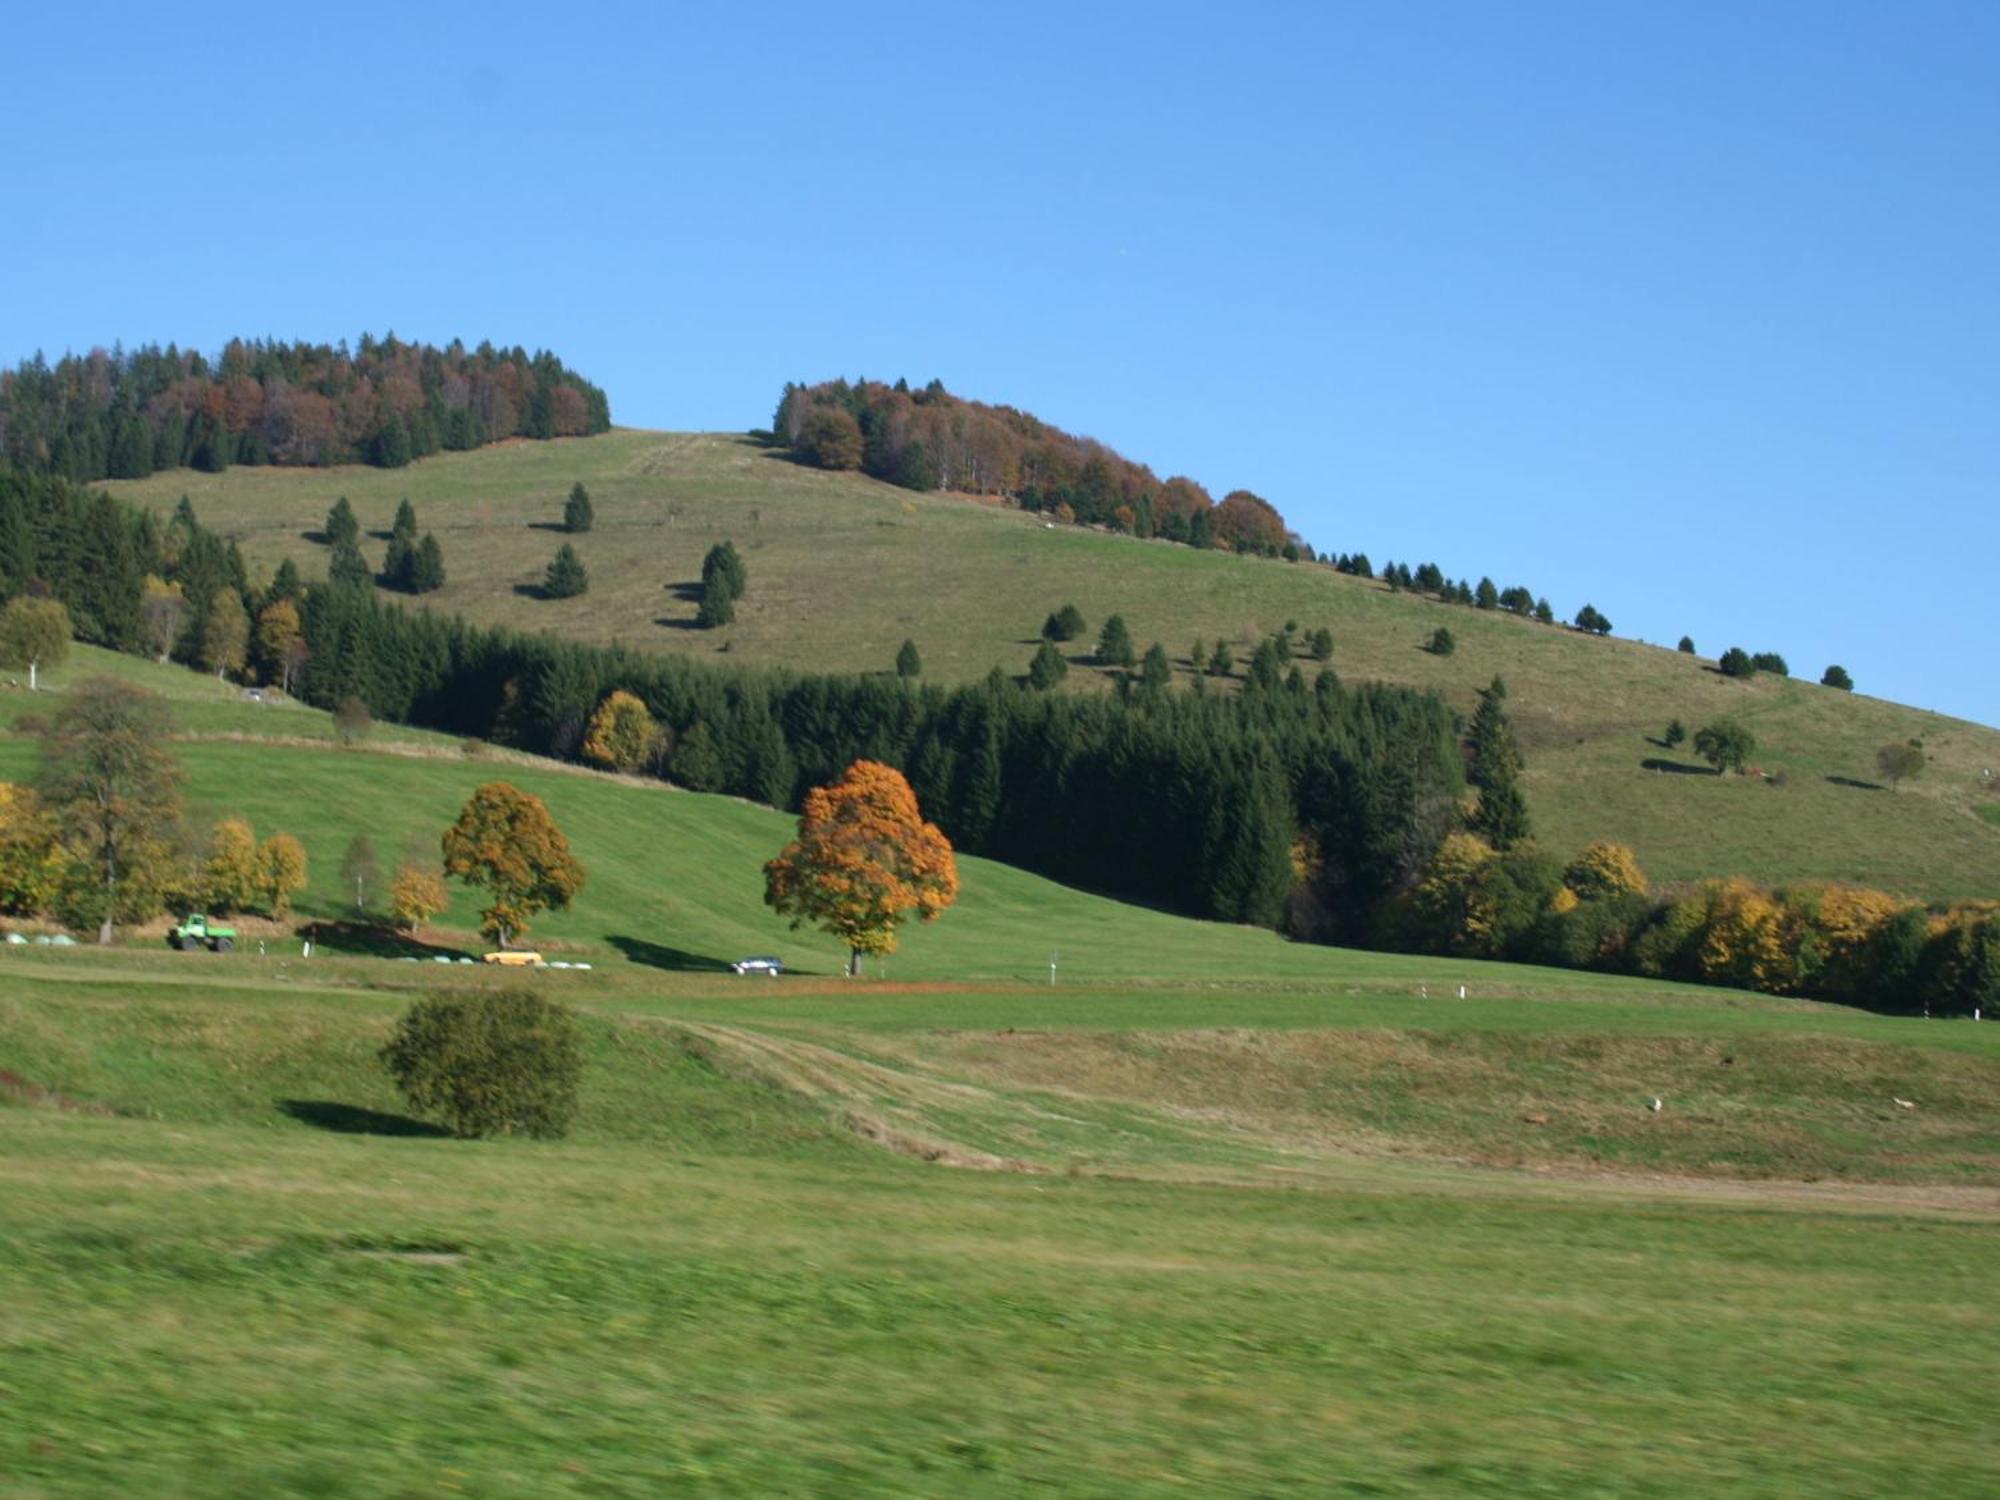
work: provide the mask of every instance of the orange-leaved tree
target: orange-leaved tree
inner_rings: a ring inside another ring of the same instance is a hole
[[[527,929],[530,918],[543,909],[565,909],[586,880],[584,866],[570,853],[566,839],[539,798],[500,780],[480,786],[441,839],[445,873],[487,889],[492,899],[482,914],[481,931],[503,947]]]
[[[897,947],[897,928],[911,914],[930,922],[955,901],[959,883],[951,844],[936,826],[923,821],[915,795],[901,773],[888,765],[857,759],[837,783],[808,792],[800,819],[798,837],[766,866],[766,902],[798,927],[810,922],[845,942],[850,951],[849,975],[859,974],[863,954],[891,954]]]

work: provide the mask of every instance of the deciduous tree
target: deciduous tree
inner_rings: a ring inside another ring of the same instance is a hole
[[[340,872],[343,889],[352,892],[355,912],[359,915],[369,911],[380,881],[380,867],[375,848],[366,832],[358,832],[350,840],[343,853]]]
[[[566,909],[586,880],[584,867],[570,852],[568,843],[540,798],[497,780],[477,789],[441,842],[445,873],[485,890],[491,900],[482,913],[482,931],[503,946],[527,930],[531,918],[544,909]]]
[[[300,840],[288,833],[278,833],[265,840],[257,850],[258,895],[266,914],[280,920],[289,913],[292,898],[308,884],[308,855]]]
[[[59,665],[66,657],[73,631],[69,613],[61,602],[52,598],[40,598],[24,594],[11,599],[0,612],[0,664],[27,669],[31,691],[37,688],[39,670]]]
[[[1877,751],[1876,762],[1878,772],[1896,788],[1905,780],[1913,779],[1921,773],[1927,762],[1925,750],[1920,741],[1912,739],[1883,746]]]
[[[413,861],[399,866],[392,883],[390,893],[390,912],[397,924],[405,930],[414,933],[425,923],[446,909],[449,903],[448,894],[442,878],[436,870]]]
[[[118,918],[132,907],[121,903],[122,888],[142,888],[166,858],[167,835],[179,812],[181,772],[167,746],[171,724],[163,703],[152,694],[113,679],[98,678],[80,685],[53,719],[43,740],[39,791],[67,845],[84,864],[100,915],[99,942],[110,944]]]
[[[1722,721],[1697,731],[1694,741],[1695,751],[1719,771],[1743,771],[1756,748],[1755,738],[1747,729],[1731,721]]]
[[[959,882],[951,844],[936,827],[922,819],[915,796],[901,773],[886,765],[858,759],[837,783],[808,792],[796,839],[766,866],[766,902],[797,927],[811,923],[843,941],[849,949],[849,975],[859,974],[862,955],[895,952],[898,927],[913,914],[924,922],[935,920],[956,898]]]
[[[584,757],[610,769],[628,772],[637,770],[652,758],[658,741],[659,727],[642,701],[630,692],[616,689],[604,698],[593,713],[581,748]]]

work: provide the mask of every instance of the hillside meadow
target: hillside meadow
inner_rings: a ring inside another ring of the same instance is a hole
[[[1184,683],[1193,642],[1233,641],[1241,668],[1256,640],[1288,622],[1332,631],[1340,674],[1436,688],[1463,710],[1496,673],[1510,685],[1509,709],[1527,752],[1526,790],[1542,841],[1565,853],[1597,837],[1629,842],[1657,882],[1739,872],[1763,880],[1848,880],[1942,900],[2000,891],[2000,827],[1978,809],[1994,804],[2000,732],[1807,681],[1824,664],[1795,663],[1800,679],[1725,680],[1707,657],[1439,604],[1315,566],[1224,555],[1044,522],[1040,517],[959,496],[914,494],[859,477],[805,469],[747,436],[619,431],[600,437],[503,446],[428,459],[404,469],[182,471],[107,487],[164,515],[186,493],[203,521],[237,540],[256,571],[291,556],[310,577],[324,573],[326,549],[313,540],[333,498],[346,494],[370,533],[363,550],[377,561],[396,503],[407,496],[443,546],[450,581],[420,605],[479,621],[725,660],[819,671],[888,671],[903,638],[919,644],[927,680],[956,682],[1025,669],[1043,616],[1066,600],[1079,604],[1091,631],[1072,646],[1071,690],[1104,690],[1109,678],[1086,660],[1103,618],[1122,612],[1139,646],[1163,640]],[[579,479],[594,499],[595,530],[573,540],[592,576],[589,594],[560,602],[537,597],[539,576],[558,546],[562,499]],[[693,628],[700,557],[726,537],[746,556],[751,586],[733,627],[713,632]],[[1690,753],[1658,742],[1674,717],[1693,729],[1730,716],[1758,738],[1755,776],[1716,777]],[[1877,748],[1918,736],[1932,762],[1917,782],[1890,791],[1874,775]],[[1442,659],[1420,649],[1439,623],[1454,632],[1458,650]],[[1615,590],[1591,581],[1591,596],[1616,619]],[[1722,648],[1692,616],[1687,628],[1709,652]],[[1574,581],[1535,580],[1561,599]],[[1477,559],[1442,560],[1474,571]]]

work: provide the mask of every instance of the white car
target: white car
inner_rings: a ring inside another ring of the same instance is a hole
[[[739,975],[762,974],[775,977],[783,972],[784,966],[781,959],[771,956],[754,956],[741,959],[731,964],[732,971]]]

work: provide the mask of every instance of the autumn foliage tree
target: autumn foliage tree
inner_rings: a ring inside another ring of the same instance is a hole
[[[449,903],[448,893],[442,878],[436,870],[415,862],[407,862],[398,868],[391,885],[389,903],[391,916],[402,930],[414,933],[425,923],[445,910]]]
[[[911,785],[894,767],[857,759],[837,783],[807,793],[796,839],[766,866],[766,902],[798,927],[810,923],[841,939],[849,948],[849,975],[859,974],[863,955],[895,952],[898,928],[912,913],[925,922],[934,920],[956,899],[959,883],[952,847],[938,827],[923,820]]]
[[[643,702],[634,695],[623,690],[616,690],[606,696],[592,715],[581,749],[584,757],[610,769],[629,772],[642,767],[653,754],[659,735],[659,728]]]
[[[526,932],[531,918],[544,909],[566,909],[587,876],[541,799],[498,780],[479,787],[441,840],[445,873],[486,890],[491,900],[481,915],[481,931],[505,948],[512,938]]]

